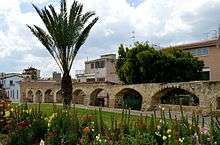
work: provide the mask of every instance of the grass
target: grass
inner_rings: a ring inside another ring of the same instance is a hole
[[[108,126],[110,127],[111,121],[113,117],[117,120],[120,120],[122,115],[122,113],[107,112],[103,111],[102,112],[102,116],[104,121],[107,125]],[[40,104],[40,109],[43,113],[44,114],[49,117],[50,116],[52,115],[54,106],[52,105],[54,104],[48,103],[44,103]],[[97,114],[98,110],[83,109],[79,108],[76,107],[75,110],[76,108],[77,114],[80,118],[81,117],[84,115],[88,114],[89,115],[93,115]],[[28,104],[29,108],[35,108],[39,107],[39,104]],[[131,115],[130,121],[134,121],[140,116]],[[56,105],[57,108],[58,106],[58,108],[62,109],[63,106],[61,105]],[[17,104],[13,104],[14,106],[19,105]],[[70,108],[73,110],[75,108]]]

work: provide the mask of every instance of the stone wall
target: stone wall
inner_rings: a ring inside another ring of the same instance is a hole
[[[135,91],[139,93],[142,97],[142,111],[152,110],[160,104],[160,97],[169,90],[176,89],[176,88],[180,89],[185,90],[198,97],[200,102],[198,107],[202,109],[212,106],[213,109],[216,109],[219,104],[216,99],[220,97],[220,81],[198,81],[194,82],[169,83],[164,84],[160,83],[146,84],[124,85],[116,85],[109,83],[96,83],[92,84],[84,83],[77,83],[73,84],[73,95],[77,90],[77,92],[81,91],[84,95],[83,101],[83,105],[89,106],[91,95],[95,92],[101,92],[103,89],[108,95],[108,107],[114,108],[119,100],[121,94],[126,91]],[[21,91],[23,102],[27,98],[27,94],[30,90],[34,93],[33,100],[36,103],[36,93],[39,89],[43,94],[42,99],[43,103],[45,99],[45,93],[48,89],[52,90],[51,94],[52,94],[54,102],[57,102],[56,94],[60,89],[60,83],[53,81],[25,81],[21,83]],[[176,108],[174,104],[172,108]],[[77,96],[72,95],[76,98]],[[185,109],[190,110],[191,109]]]

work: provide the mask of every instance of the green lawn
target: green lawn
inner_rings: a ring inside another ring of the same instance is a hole
[[[102,111],[102,115],[104,122],[106,122],[108,126],[112,123],[111,122],[112,117],[113,117],[119,121],[120,121],[122,115],[121,113],[107,112]],[[47,116],[51,116],[53,112],[53,104],[45,103],[41,104],[40,105],[40,110]],[[87,114],[93,114],[93,115],[99,112],[97,111],[99,110],[94,111],[96,110],[83,109],[79,108],[75,108],[77,112],[77,115],[80,117]],[[29,108],[34,108],[39,107],[39,104],[28,104]],[[139,117],[137,116],[131,115],[130,120],[131,121],[133,121],[137,119]],[[55,106],[61,109],[64,106],[60,105],[57,105]],[[19,104],[14,104],[15,106]],[[74,109],[73,107],[72,109]]]

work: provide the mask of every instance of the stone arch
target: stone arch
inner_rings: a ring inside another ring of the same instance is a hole
[[[179,105],[181,101],[183,106],[199,106],[199,101],[200,101],[198,96],[197,96],[193,93],[185,89],[181,88],[172,87],[170,88],[165,88],[157,92],[151,99],[151,105],[166,104],[175,105]]]
[[[32,90],[28,90],[26,96],[26,101],[29,102],[33,102],[34,100],[34,92]]]
[[[78,89],[74,91],[73,94],[73,100],[72,98],[73,102],[73,103],[78,104],[82,104],[83,106],[84,102],[84,99],[86,95],[84,91],[80,89]]]
[[[63,100],[62,95],[62,91],[60,90],[56,92],[56,102],[58,103],[62,103]]]
[[[41,90],[37,90],[35,94],[36,98],[35,99],[36,103],[42,103],[43,95],[42,91]]]
[[[45,103],[50,103],[54,102],[53,96],[54,98],[52,89],[49,89],[45,91],[45,101],[44,99]]]
[[[88,103],[92,106],[97,106],[108,107],[109,105],[109,95],[107,91],[101,88],[97,88],[99,89],[95,89],[90,95],[90,103]]]
[[[140,94],[137,90],[130,88],[125,88],[121,90],[115,95],[115,107],[118,108],[129,108],[133,110],[141,110],[142,108],[143,96],[142,98],[141,92]]]
[[[220,97],[217,97],[216,100],[216,109],[219,110],[220,110]]]

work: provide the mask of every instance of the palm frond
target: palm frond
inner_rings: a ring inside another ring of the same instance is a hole
[[[98,20],[98,17],[96,17],[90,24],[89,23],[87,27],[85,27],[85,28],[80,35],[77,40],[76,45],[75,43],[75,48],[72,54],[71,53],[72,59],[70,61],[69,69],[71,69],[73,62],[74,59],[77,53],[80,48],[85,42],[85,41],[87,38],[91,29],[95,24]]]
[[[59,61],[61,60],[57,57],[56,52],[53,48],[54,48],[53,45],[53,41],[50,36],[45,33],[47,32],[45,32],[39,27],[35,25],[33,26],[35,27],[32,27],[28,25],[27,26],[31,31],[39,40],[46,48],[51,55],[55,60],[57,64],[61,71],[63,71],[61,66],[62,62]]]
[[[74,1],[70,9],[69,14],[67,11],[66,0],[61,0],[60,5],[60,13],[57,13],[54,7],[51,5],[42,9],[39,8],[33,4],[34,8],[42,20],[47,30],[46,31],[36,25],[32,26],[27,25],[32,32],[46,48],[55,60],[62,72],[69,73],[74,59],[81,46],[85,43],[91,29],[94,25],[97,22],[98,18],[93,19],[87,26],[87,23],[91,17],[96,14],[93,12],[87,12],[82,15],[83,9],[83,5],[75,0]]]

